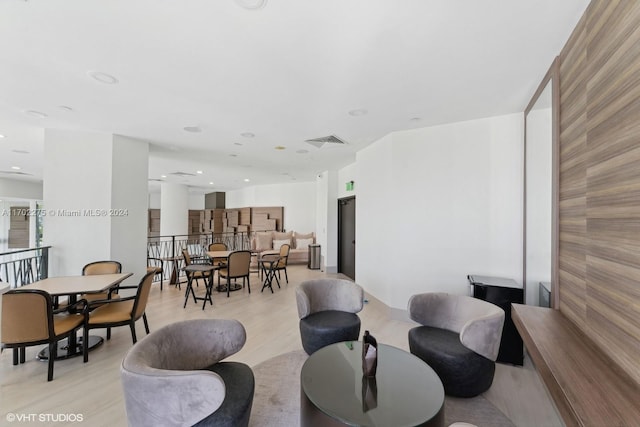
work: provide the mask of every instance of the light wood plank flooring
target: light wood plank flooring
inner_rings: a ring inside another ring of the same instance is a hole
[[[90,353],[89,362],[83,365],[81,357],[55,363],[53,382],[46,382],[46,363],[38,362],[35,357],[41,346],[27,348],[27,364],[12,366],[12,351],[4,351],[0,357],[0,425],[8,425],[7,413],[33,415],[34,422],[15,422],[11,425],[30,426],[54,425],[59,426],[126,426],[126,419],[119,375],[119,368],[123,355],[132,345],[129,327],[112,329],[112,339]],[[151,331],[175,321],[200,318],[234,318],[242,322],[247,331],[247,342],[244,348],[231,358],[253,366],[277,355],[301,348],[295,299],[295,286],[304,280],[330,276],[318,270],[308,270],[305,265],[288,266],[289,284],[283,283],[282,289],[275,288],[274,295],[267,290],[260,292],[261,284],[256,275],[252,274],[252,293],[243,290],[232,293],[230,299],[224,294],[214,293],[214,304],[203,310],[191,300],[183,310],[184,284],[181,290],[165,285],[163,292],[154,284],[147,310]],[[519,426],[562,426],[533,367],[528,361],[524,368],[498,364],[494,386],[484,395]],[[408,350],[407,331],[416,325],[412,322],[393,319],[387,306],[368,295],[368,301],[360,315],[364,329],[369,330],[380,342]],[[40,414],[79,414],[84,421],[44,423],[39,420]],[[137,325],[138,339],[145,336],[143,323],[139,321]],[[104,330],[96,330],[91,333],[106,336]],[[204,290],[201,285],[196,291],[203,294]]]

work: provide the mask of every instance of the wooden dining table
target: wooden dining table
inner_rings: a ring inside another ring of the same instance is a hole
[[[69,276],[53,277],[40,280],[24,286],[25,289],[34,289],[48,292],[52,297],[63,296],[68,296],[70,305],[78,301],[78,295],[105,292],[119,284],[132,275],[132,273],[119,273],[115,274],[92,275],[80,276]],[[61,359],[65,359],[78,356],[82,354],[82,342],[73,333],[69,338],[58,342],[58,350],[56,360]],[[89,336],[89,349],[93,349],[103,343],[103,338],[98,336]],[[38,359],[43,360],[48,360],[49,354],[47,346],[38,355]]]

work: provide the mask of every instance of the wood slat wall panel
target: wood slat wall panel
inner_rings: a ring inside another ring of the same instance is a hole
[[[640,229],[640,2],[593,0],[560,56],[560,225],[559,278],[560,300],[559,309],[586,334],[636,383],[640,383]]]

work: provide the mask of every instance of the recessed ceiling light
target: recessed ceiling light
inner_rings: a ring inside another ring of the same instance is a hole
[[[244,182],[250,182],[250,179],[246,178],[245,177]]]
[[[410,119],[410,121],[415,122],[421,121],[421,118],[419,117],[414,117]]]
[[[308,150],[304,149],[299,149],[301,150],[297,150],[296,153],[301,154],[305,154],[309,152]]]
[[[198,174],[203,174],[203,171],[201,170],[199,170],[195,172]]]
[[[287,148],[283,146],[277,146],[273,148],[276,150],[284,150]]]
[[[23,150],[12,150],[12,152],[19,154],[29,154],[29,151]]]
[[[167,176],[165,175],[161,175],[161,178],[167,178]]]
[[[210,185],[214,185],[214,182],[209,182]]]
[[[24,113],[32,117],[39,118],[43,119],[48,117],[49,116],[45,113],[33,110],[24,111],[26,112]]]
[[[234,145],[238,146],[242,146],[244,144],[237,142],[235,142]]]
[[[0,139],[5,138],[5,135],[1,134],[0,135]]]
[[[255,134],[250,132],[244,132],[240,134],[242,137],[247,138],[251,138],[255,137]]]
[[[187,126],[183,128],[184,131],[194,133],[199,133],[202,131],[200,127],[196,126]]]
[[[235,0],[236,4],[237,4],[241,7],[248,10],[258,10],[264,8],[267,2],[267,0]]]
[[[59,109],[64,111],[67,112],[73,112],[73,108],[63,105],[58,106]]]
[[[119,80],[115,77],[109,74],[103,72],[95,71],[89,71],[87,74],[95,80],[102,83],[107,84],[117,84]]]
[[[11,166],[11,169],[16,170],[21,170],[21,167],[17,166]]]
[[[369,112],[365,109],[356,109],[349,111],[348,114],[355,117],[360,116],[366,115]]]

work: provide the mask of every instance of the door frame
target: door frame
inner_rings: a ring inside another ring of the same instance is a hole
[[[337,215],[338,219],[337,236],[337,271],[340,273],[342,270],[342,249],[341,245],[342,231],[343,224],[342,226],[341,206],[341,202],[346,202],[352,200],[356,201],[356,195],[338,198],[338,211]],[[355,275],[355,264],[356,260],[354,255],[354,277]],[[356,219],[354,215],[354,225]],[[355,277],[352,279],[355,280]]]

